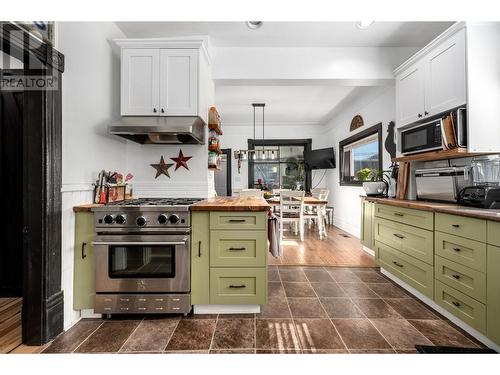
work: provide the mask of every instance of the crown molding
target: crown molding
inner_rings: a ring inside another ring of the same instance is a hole
[[[439,35],[420,50],[396,68],[395,68],[393,72],[395,76],[405,70],[409,67],[414,64],[430,51],[445,40],[462,29],[466,27],[466,23],[462,21],[455,23]]]
[[[112,42],[121,49],[128,48],[166,48],[189,49],[200,49],[208,64],[211,65],[211,57],[207,47],[206,39],[186,39],[178,38],[180,39],[160,38],[120,38],[118,39],[112,39]]]

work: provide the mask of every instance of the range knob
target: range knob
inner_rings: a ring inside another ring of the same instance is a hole
[[[141,216],[136,219],[136,224],[141,227],[145,225],[146,225],[146,219],[142,216]]]
[[[114,223],[114,219],[113,216],[108,214],[104,216],[104,223],[109,225]]]
[[[120,214],[116,216],[115,221],[117,224],[121,224],[120,225],[125,223],[126,221],[126,217],[123,215]]]
[[[165,214],[161,214],[160,216],[159,214],[157,221],[158,219],[158,223],[163,224],[165,224],[167,222],[168,218]]]
[[[173,214],[169,216],[169,222],[172,224],[176,224],[180,220],[178,215],[174,214]]]

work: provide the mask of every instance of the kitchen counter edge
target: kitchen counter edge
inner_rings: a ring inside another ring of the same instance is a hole
[[[249,211],[253,212],[264,211],[268,211],[271,207],[264,198],[254,197],[212,197],[196,203],[190,206],[191,211],[219,211],[236,212]]]
[[[456,204],[411,200],[405,200],[390,198],[373,197],[363,196],[361,198],[374,202],[385,204],[393,206],[435,212],[482,219],[491,220],[500,222],[500,209],[486,209],[461,206]]]

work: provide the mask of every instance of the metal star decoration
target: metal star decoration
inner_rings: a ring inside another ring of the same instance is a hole
[[[163,174],[170,178],[170,176],[168,170],[168,169],[175,164],[171,163],[168,164],[166,162],[165,164],[163,156],[161,156],[160,162],[157,164],[150,164],[152,167],[156,169],[156,174],[155,179],[159,177],[159,176]]]
[[[192,158],[192,156],[187,156],[185,157],[182,152],[182,149],[180,149],[179,154],[179,156],[174,158],[169,158],[174,161],[175,161],[176,165],[175,170],[176,170],[181,167],[185,167],[188,171],[189,169],[186,162]]]

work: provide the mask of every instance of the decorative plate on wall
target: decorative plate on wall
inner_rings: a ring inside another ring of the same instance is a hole
[[[352,131],[359,128],[363,126],[364,124],[363,117],[362,119],[361,115],[357,115],[353,117],[353,118],[350,125],[350,131]]]

